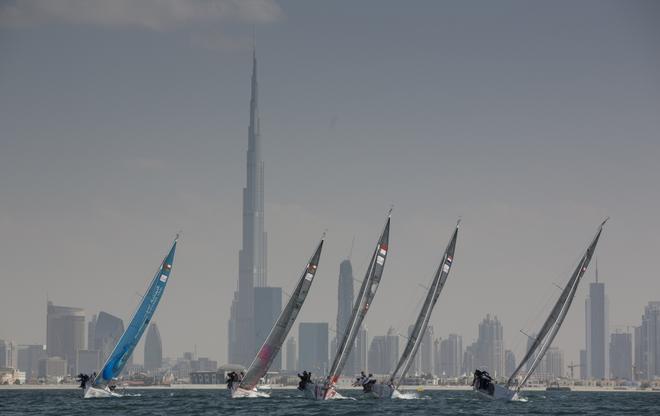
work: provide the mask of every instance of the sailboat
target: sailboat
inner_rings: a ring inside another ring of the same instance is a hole
[[[429,323],[432,312],[448,277],[453,262],[460,220],[459,220],[444,252],[443,257],[436,271],[430,287],[429,288],[424,303],[416,321],[405,348],[395,368],[388,381],[384,383],[378,383],[364,376],[359,379],[357,383],[362,386],[365,394],[377,398],[391,398],[402,397],[398,389],[404,380],[407,373],[422,343],[423,335],[426,331]]]
[[[325,380],[312,381],[310,373],[304,372],[299,387],[307,397],[317,400],[324,400],[343,397],[336,392],[336,384],[354,344],[357,335],[364,319],[371,305],[377,290],[383,273],[388,251],[390,222],[391,218],[391,209],[389,210],[386,222],[370,261],[366,274],[357,297],[349,320],[341,342],[338,346],[337,351],[328,375]]]
[[[115,387],[114,383],[126,364],[138,342],[141,338],[155,312],[169,279],[171,273],[178,239],[177,235],[168,254],[166,255],[143,297],[128,326],[122,335],[111,353],[108,357],[100,372],[91,377],[83,374],[79,375],[81,386],[84,390],[84,398],[117,397],[122,396],[114,391]]]
[[[483,396],[489,398],[509,401],[518,399],[520,391],[538,366],[551,345],[561,326],[571,305],[580,282],[586,272],[602,232],[603,227],[609,218],[606,218],[599,226],[597,232],[584,253],[550,313],[525,355],[505,385],[496,385],[487,371],[475,370],[473,382],[473,389]],[[529,366],[526,373],[518,383],[517,380],[523,369],[529,362]]]
[[[270,397],[269,393],[257,390],[257,385],[260,379],[267,373],[268,369],[279,352],[303,305],[308,294],[318,267],[324,240],[324,236],[319,243],[314,253],[305,267],[295,289],[286,306],[282,311],[265,341],[254,358],[243,378],[239,381],[233,373],[228,382],[228,387],[231,391],[232,398],[245,397]]]

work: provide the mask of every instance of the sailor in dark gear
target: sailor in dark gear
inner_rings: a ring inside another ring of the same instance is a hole
[[[486,370],[482,371],[477,369],[474,373],[474,376],[472,384],[475,389],[486,393],[493,396],[495,388],[492,378]]]
[[[85,374],[80,373],[77,377],[77,379],[80,383],[80,387],[81,389],[85,389],[88,382],[89,382],[90,378],[90,376]]]
[[[236,372],[232,371],[233,372],[228,373],[228,377],[226,381],[227,383],[227,389],[231,390],[234,384],[234,383],[238,381],[238,376]]]
[[[304,391],[307,384],[307,383],[311,383],[311,372],[303,371],[302,376],[299,372],[298,376],[300,380],[298,387],[299,390]]]

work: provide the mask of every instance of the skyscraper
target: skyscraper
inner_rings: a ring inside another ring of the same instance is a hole
[[[162,367],[163,356],[162,351],[162,340],[156,323],[152,322],[149,326],[146,337],[144,349],[144,369],[148,372],[152,372],[156,371]]]
[[[239,253],[239,265],[238,290],[231,305],[228,339],[229,362],[249,366],[257,347],[255,341],[254,287],[263,287],[267,285],[266,263],[267,255],[266,243],[267,237],[264,227],[264,164],[262,156],[258,103],[257,63],[255,50],[253,54],[253,67],[251,83],[250,122],[248,129],[247,174],[247,184],[243,191],[243,218],[242,247]]]
[[[608,337],[607,330],[607,309],[605,293],[605,287],[603,283],[598,282],[598,270],[596,265],[595,271],[597,280],[589,285],[589,296],[586,301],[586,340],[587,362],[587,377],[595,379],[604,379],[607,375],[607,362],[606,345]]]
[[[102,364],[107,360],[110,354],[119,340],[124,331],[124,327],[122,319],[103,311],[98,314],[94,328],[93,346],[88,346],[88,349],[92,350],[96,350],[100,352],[100,360]]]
[[[66,370],[68,374],[76,374],[77,351],[85,348],[85,313],[83,309],[73,307],[57,306],[48,300],[47,307],[47,352],[49,357],[59,357],[65,359],[67,363]]]
[[[399,359],[399,337],[391,327],[388,331],[387,335],[373,337],[370,346],[368,354],[368,369],[369,373],[381,375],[389,375],[394,369]]]
[[[38,377],[39,361],[47,356],[45,345],[39,344],[37,345],[23,345],[19,346],[17,357],[18,363],[18,368],[26,373],[26,380],[34,380]],[[1,347],[2,341],[0,341],[0,349]]]
[[[418,355],[420,355],[420,369],[422,374],[433,374],[433,347],[434,331],[433,326],[429,325],[426,330],[422,337],[422,343],[419,348]]]
[[[513,373],[514,372],[516,367],[516,363],[515,354],[510,350],[505,350],[505,377],[510,377]]]
[[[636,359],[636,369],[639,379],[644,380],[650,380],[656,377],[660,376],[660,301],[655,301],[648,304],[645,308],[639,332],[639,359]]]
[[[478,358],[478,352],[479,346],[476,341],[466,347],[463,357],[463,374],[472,374],[477,367],[479,366],[477,356]]]
[[[477,342],[478,346],[477,357],[477,366],[486,368],[493,377],[503,377],[505,368],[504,363],[504,355],[503,328],[500,322],[496,316],[492,317],[488,314],[479,325],[479,334]]]
[[[421,335],[421,344],[414,358],[411,366],[409,372],[412,375],[429,374],[433,372],[433,363],[432,359],[433,349],[433,327],[429,325],[425,333]],[[415,325],[409,325],[408,330],[408,338],[411,335]]]
[[[329,343],[329,328],[328,323],[299,323],[299,338],[298,365],[300,370],[310,371],[316,375],[325,375],[329,369],[329,357],[328,353]]]
[[[579,361],[579,376],[581,380],[585,380],[588,378],[587,369],[588,365],[587,364],[587,352],[585,349],[581,349],[583,350],[580,350]]]
[[[297,356],[297,347],[296,340],[293,336],[289,336],[289,337],[286,343],[286,369],[289,371],[295,371],[298,369]]]
[[[450,334],[448,337],[440,342],[440,362],[439,369],[440,373],[438,375],[449,378],[461,376],[462,370],[463,353],[462,340],[462,336],[455,334]]]
[[[620,332],[611,333],[610,348],[609,352],[610,356],[610,372],[611,378],[616,379],[632,380],[633,351],[632,350],[632,334]]]
[[[544,374],[546,379],[550,379],[563,378],[564,374],[564,356],[563,351],[556,347],[550,347],[547,351],[543,359]]]
[[[338,303],[336,327],[336,335],[333,344],[333,351],[336,351],[337,346],[343,337],[349,320],[352,313],[354,298],[354,290],[352,265],[349,259],[340,262],[338,286]],[[347,373],[353,373],[360,370],[356,368],[357,364],[356,359],[358,354],[355,348],[354,348],[348,358],[345,367]]]
[[[282,311],[282,288],[276,287],[254,287],[255,303],[255,341],[258,349],[262,345]],[[282,360],[281,353],[278,353],[271,365],[271,370],[278,371],[282,368]]]

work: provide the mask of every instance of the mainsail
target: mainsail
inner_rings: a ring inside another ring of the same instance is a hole
[[[99,373],[93,381],[93,386],[101,386],[108,385],[110,381],[117,378],[122,371],[125,365],[148,325],[155,312],[171,273],[178,237],[177,235],[169,252],[161,264],[158,271],[153,278],[140,304],[134,314],[128,326],[124,332]]]
[[[244,377],[239,386],[240,389],[251,390],[256,386],[261,378],[265,375],[272,362],[279,352],[302,307],[310,288],[317,270],[324,240],[322,239],[316,249],[305,268],[294,291],[267,338],[253,360]]]
[[[431,286],[428,291],[425,301],[419,314],[402,355],[390,378],[390,381],[397,389],[403,381],[410,367],[421,344],[422,338],[427,329],[432,312],[448,277],[453,261],[460,221],[459,220],[444,253],[442,260],[434,276]]]
[[[355,342],[356,337],[375,295],[382,276],[388,251],[390,221],[391,209],[387,220],[369,264],[365,277],[363,281],[341,342],[339,345],[327,379],[328,384],[332,384],[336,383],[342,371],[348,357]]]
[[[547,350],[553,341],[570,307],[580,282],[587,269],[595,250],[604,225],[608,219],[605,219],[600,225],[596,234],[578,264],[547,319],[522,360],[507,382],[507,387],[513,386],[516,378],[528,361],[534,357],[532,362],[526,374],[516,388],[516,392],[521,389],[540,363]]]

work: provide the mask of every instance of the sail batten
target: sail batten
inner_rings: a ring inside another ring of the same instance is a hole
[[[386,223],[381,234],[377,245],[371,257],[364,280],[363,280],[347,326],[329,372],[327,382],[329,385],[333,385],[338,379],[345,365],[347,357],[350,353],[362,323],[374,298],[382,276],[389,248],[389,238],[390,218],[389,214]]]
[[[273,361],[279,352],[302,307],[307,296],[317,270],[324,241],[323,238],[319,243],[314,253],[305,267],[294,291],[271,331],[256,355],[238,387],[247,390],[255,388],[261,378],[265,375]]]
[[[93,381],[93,386],[105,386],[118,377],[123,370],[135,347],[141,338],[156,310],[164,291],[172,271],[173,264],[178,238],[178,234],[169,252],[162,262],[158,271],[152,279],[148,288],[144,295],[129,324],[104,364],[100,372]]]
[[[431,315],[448,277],[453,261],[460,221],[459,221],[444,252],[442,260],[437,269],[421,310],[416,321],[405,348],[390,378],[390,381],[397,389],[403,381],[422,343],[423,335],[427,330]]]

